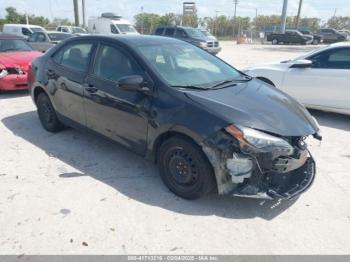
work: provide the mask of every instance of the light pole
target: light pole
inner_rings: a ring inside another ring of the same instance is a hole
[[[234,19],[233,34],[234,38],[236,35],[235,31],[236,23],[236,14],[237,10],[238,0],[233,0],[234,6]]]
[[[82,13],[83,23],[83,27],[86,28],[86,13],[85,4],[85,0],[82,0]]]
[[[141,8],[141,34],[144,34],[144,22],[143,11],[144,7],[142,5]]]
[[[285,33],[286,27],[287,12],[288,0],[284,0],[283,5],[282,11],[281,22],[281,26],[280,31],[283,35]]]

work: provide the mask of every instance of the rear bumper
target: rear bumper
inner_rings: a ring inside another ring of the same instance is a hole
[[[23,75],[18,75],[12,74],[14,75],[8,75],[3,78],[0,79],[0,90],[27,90],[28,88],[27,74]]]

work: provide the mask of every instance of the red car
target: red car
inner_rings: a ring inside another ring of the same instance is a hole
[[[43,53],[36,51],[34,51],[30,45],[22,38],[17,36],[12,35],[0,34],[0,91],[5,90],[21,90],[28,89],[27,80],[27,74],[29,65],[33,58],[40,56]]]

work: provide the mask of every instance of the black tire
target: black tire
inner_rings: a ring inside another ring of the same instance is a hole
[[[214,172],[212,167],[208,160],[199,146],[192,142],[191,140],[184,137],[176,136],[178,137],[172,137],[164,142],[161,146],[158,153],[158,164],[161,177],[165,185],[175,194],[183,198],[191,200],[197,199],[211,192],[216,185]]]
[[[44,128],[45,129],[50,132],[56,132],[60,131],[64,128],[63,124],[59,121],[57,117],[56,112],[49,98],[46,94],[42,92],[38,96],[36,102],[38,115],[41,123]]]

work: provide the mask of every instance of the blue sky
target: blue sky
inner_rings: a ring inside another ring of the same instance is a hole
[[[133,20],[134,15],[140,12],[142,5],[145,12],[152,12],[162,14],[172,12],[177,13],[181,13],[183,0],[85,0],[87,9],[87,18],[98,15],[103,12],[114,12],[127,18]],[[8,6],[14,6],[21,12],[27,11],[28,13],[45,16],[51,18],[55,17],[73,19],[73,7],[72,0],[0,0],[0,17],[5,16],[5,8]],[[302,16],[311,17],[320,17],[323,21],[333,16],[336,8],[336,15],[350,16],[350,0],[303,0],[303,5]],[[259,14],[267,15],[270,14],[280,14],[283,0],[239,0],[237,15],[255,17],[255,8],[257,8]],[[233,0],[196,0],[197,7],[199,16],[215,16],[215,11],[219,11],[219,14],[233,16]],[[288,11],[288,15],[296,15],[299,0],[289,0]]]

